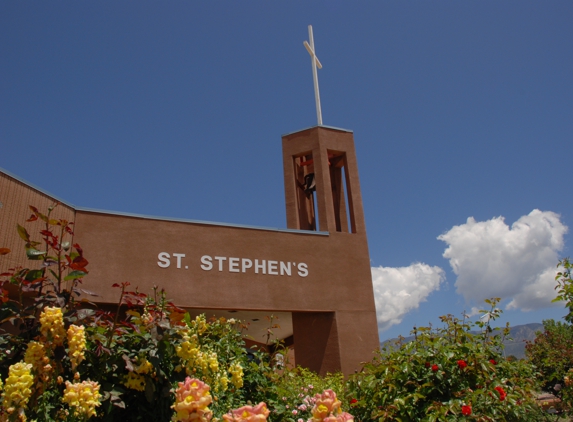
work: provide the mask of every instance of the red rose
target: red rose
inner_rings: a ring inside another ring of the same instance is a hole
[[[353,404],[358,402],[359,401],[355,398],[353,398],[350,400],[350,404]]]
[[[467,416],[471,415],[472,411],[471,406],[467,405],[462,405],[461,410],[463,415]]]
[[[436,364],[435,364],[431,366],[431,370],[434,372],[438,371],[439,369],[438,365]]]
[[[462,370],[467,367],[467,363],[463,360],[458,360],[457,363],[458,367]]]
[[[507,394],[503,389],[502,387],[498,386],[494,388],[499,394],[500,398],[499,396],[500,401],[504,401],[507,395]]]
[[[494,359],[490,359],[489,361],[492,365],[496,365],[497,363]]]

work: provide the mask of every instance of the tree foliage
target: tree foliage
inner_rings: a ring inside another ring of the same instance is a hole
[[[543,390],[554,394],[562,400],[565,409],[572,414],[573,404],[573,292],[573,281],[571,277],[572,264],[569,259],[564,259],[559,262],[556,277],[556,284],[557,296],[552,302],[564,302],[569,312],[564,318],[566,322],[557,322],[551,319],[543,321],[543,332],[537,333],[536,339],[526,345],[526,355],[528,359],[540,372],[539,379]]]
[[[552,302],[556,302],[565,301],[565,306],[569,311],[567,315],[563,318],[571,325],[573,322],[573,281],[571,277],[571,271],[573,268],[573,264],[568,258],[564,258],[558,263],[557,267],[560,268],[555,277],[557,284],[555,288],[557,291],[557,296]]]

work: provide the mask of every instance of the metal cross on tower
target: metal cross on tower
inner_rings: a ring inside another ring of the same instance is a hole
[[[308,27],[310,44],[305,40],[303,44],[309,53],[311,57],[313,75],[314,87],[317,116],[318,126],[322,125],[322,117],[320,101],[319,89],[318,82],[317,67],[321,70],[322,66],[316,55],[315,51],[313,35],[312,27],[310,24]]]

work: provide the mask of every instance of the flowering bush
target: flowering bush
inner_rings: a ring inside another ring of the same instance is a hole
[[[17,327],[0,335],[0,379],[6,379],[0,410],[0,418],[25,418],[40,420],[86,420],[90,418],[168,421],[176,411],[176,415],[184,414],[185,404],[175,400],[182,394],[188,399],[189,395],[175,388],[181,382],[188,389],[185,378],[190,375],[212,392],[213,401],[210,412],[219,418],[232,407],[238,407],[250,399],[243,387],[246,367],[251,371],[240,334],[234,325],[224,320],[207,321],[203,315],[194,319],[168,301],[164,292],[157,289],[150,295],[128,290],[129,283],[113,285],[121,293],[116,311],[80,307],[76,299],[81,294],[91,294],[81,288],[81,280],[88,272],[88,262],[79,245],[71,243],[73,223],[50,218],[51,208],[46,216],[31,206],[33,215],[28,221],[43,222],[42,241],[35,241],[24,227],[18,225],[18,233],[24,241],[28,259],[39,262],[40,269],[15,268],[3,274],[0,309],[0,321]]]
[[[267,386],[265,390],[265,395],[260,398],[267,401],[272,409],[272,417],[273,421],[303,422],[309,420],[313,417],[312,411],[315,405],[320,392],[328,390],[339,395],[343,394],[345,386],[344,376],[341,373],[331,374],[322,377],[305,368],[299,367],[290,369],[286,368],[279,372],[273,371],[271,367],[267,370],[268,378],[272,380],[271,385]]]
[[[507,331],[492,330],[488,323],[498,317],[501,311],[496,309],[497,299],[485,301],[492,306],[488,313],[488,322],[470,323],[465,319],[461,320],[450,315],[441,317],[445,327],[437,329],[427,327],[415,328],[413,332],[414,338],[411,342],[400,341],[396,344],[386,345],[374,360],[366,365],[362,372],[352,377],[347,390],[347,399],[351,401],[350,412],[359,420],[392,420],[426,421],[471,419],[497,421],[513,421],[542,420],[535,402],[535,374],[530,365],[522,361],[510,362],[502,356],[502,340]]]

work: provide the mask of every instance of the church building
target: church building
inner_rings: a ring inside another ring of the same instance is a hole
[[[269,322],[265,317],[272,315],[279,327],[272,332],[292,350],[295,363],[322,374],[340,370],[348,374],[360,369],[362,362],[370,361],[379,345],[367,240],[353,135],[351,131],[321,125],[282,136],[282,143],[287,229],[276,229],[153,217],[86,209],[70,205],[0,169],[0,247],[10,248],[12,252],[0,257],[0,273],[19,265],[27,267],[39,261],[28,261],[16,228],[30,215],[29,204],[44,211],[55,202],[62,203],[54,210],[53,217],[75,222],[73,242],[81,246],[89,262],[89,273],[83,280],[82,287],[99,294],[95,302],[103,304],[118,303],[119,291],[110,288],[112,284],[128,281],[142,292],[151,292],[154,286],[163,287],[173,302],[195,314],[239,319],[249,324],[248,344],[264,343]],[[42,228],[29,226],[36,223],[26,223],[29,233],[37,232]]]

